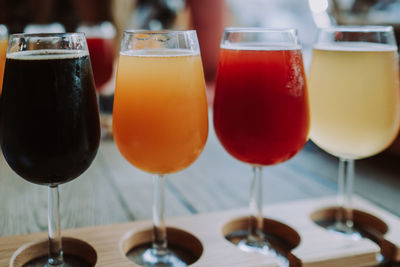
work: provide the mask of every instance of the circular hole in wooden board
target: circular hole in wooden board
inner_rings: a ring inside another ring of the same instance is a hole
[[[168,248],[180,257],[188,265],[192,264],[198,260],[201,256],[203,252],[203,246],[199,239],[190,233],[177,228],[167,227]],[[141,259],[140,254],[152,245],[152,228],[139,231],[128,232],[122,239],[121,242],[121,248],[125,256],[132,261],[140,265]]]
[[[263,226],[264,234],[274,250],[280,255],[288,260],[290,266],[301,266],[301,261],[290,252],[299,245],[301,241],[300,235],[292,228],[285,224],[275,220],[264,218]],[[240,240],[247,236],[249,223],[249,217],[241,217],[230,221],[224,225],[222,229],[222,233],[227,240],[233,244],[237,245]]]
[[[82,267],[95,266],[97,259],[97,254],[94,248],[90,245],[84,241],[78,239],[67,237],[63,237],[62,240],[63,251],[66,259],[70,258],[73,262],[82,261]],[[30,264],[33,262],[46,260],[48,252],[48,239],[26,244],[19,248],[13,255],[10,262],[10,267],[33,266],[35,266]]]
[[[385,259],[394,259],[396,252],[396,246],[384,238],[384,235],[388,232],[389,228],[385,222],[379,218],[373,215],[366,212],[355,209],[353,209],[353,215],[354,227],[359,231],[362,236],[371,240],[380,246],[381,252]],[[312,213],[310,217],[313,222],[321,227],[326,228],[334,224],[338,213],[342,213],[342,214],[346,211],[341,207],[333,206],[335,207],[328,207],[320,209]]]

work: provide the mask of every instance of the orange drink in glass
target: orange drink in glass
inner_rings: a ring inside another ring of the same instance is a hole
[[[143,253],[135,252],[135,259],[140,258],[140,262],[135,262],[143,266],[185,266],[192,263],[185,261],[184,257],[173,251],[167,246],[167,234],[165,222],[165,175],[179,171],[187,167],[197,159],[204,147],[208,136],[208,115],[205,84],[197,37],[195,31],[152,31],[134,30],[124,32],[117,71],[113,116],[113,135],[118,148],[123,156],[134,166],[149,173],[155,174],[153,186],[153,242],[151,247],[147,248]]]
[[[114,137],[120,151],[131,164],[147,172],[165,174],[175,172],[185,168],[193,162],[201,152],[205,144],[208,132],[207,109],[204,79],[200,55],[192,55],[184,51],[162,52],[162,55],[155,55],[148,50],[127,54],[121,53],[119,61],[116,89],[114,115]]]

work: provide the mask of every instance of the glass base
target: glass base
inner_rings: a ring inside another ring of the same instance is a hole
[[[276,235],[272,235],[265,233],[265,239],[260,241],[248,240],[248,233],[247,229],[239,229],[241,230],[236,230],[228,234],[225,238],[229,241],[237,246],[240,250],[251,253],[255,253],[265,255],[272,255],[278,259],[280,263],[279,266],[289,266],[290,264],[289,259],[288,261],[287,256],[294,247],[285,240]]]
[[[64,264],[58,267],[93,267],[93,265],[89,263],[80,257],[76,256],[68,255],[64,255]],[[56,267],[54,266],[48,265],[48,257],[47,255],[32,260],[22,266],[23,267]]]
[[[275,254],[274,250],[272,249],[270,244],[266,241],[256,241],[248,240],[247,238],[242,240],[237,244],[238,248],[246,252],[256,253],[265,255],[270,254]]]
[[[142,255],[142,262],[143,266],[148,266],[167,267],[171,266],[182,267],[186,267],[187,265],[184,261],[179,258],[176,254],[169,250],[164,251],[160,252],[152,248],[148,248]]]
[[[137,264],[141,266],[151,266],[164,267],[175,266],[180,267],[187,266],[192,263],[196,260],[189,252],[174,246],[170,247],[170,243],[168,249],[166,253],[158,254],[151,248],[151,244],[146,244],[134,248],[128,252],[126,256],[132,261]]]
[[[332,224],[327,226],[326,228],[330,231],[340,234],[341,234],[349,238],[354,240],[358,240],[362,238],[362,236],[358,230],[356,228],[349,226],[343,222],[335,222]]]
[[[229,235],[225,236],[226,239],[234,244],[241,250],[246,252],[255,253],[266,255],[283,256],[291,250],[285,240],[281,239],[280,237],[276,236],[269,235],[264,233],[264,238],[259,240],[254,238],[252,239],[249,238],[247,229],[241,229],[231,232]]]
[[[272,255],[278,259],[280,263],[279,266],[283,267],[290,266],[288,259],[283,256],[287,253],[283,251],[278,252],[278,248],[273,246],[270,242],[266,241],[252,241],[247,239],[249,238],[244,238],[237,243],[237,247],[241,250],[245,252],[251,253],[255,253],[265,255]]]

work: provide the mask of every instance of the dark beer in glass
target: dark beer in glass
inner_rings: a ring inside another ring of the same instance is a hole
[[[7,54],[0,113],[1,123],[1,147],[6,161],[15,172],[23,178],[33,183],[49,186],[49,256],[46,266],[77,266],[64,261],[61,243],[59,211],[59,198],[58,185],[69,181],[77,177],[87,169],[95,157],[99,145],[100,131],[98,109],[93,76],[85,36],[79,32],[66,34],[19,34],[11,36]]]

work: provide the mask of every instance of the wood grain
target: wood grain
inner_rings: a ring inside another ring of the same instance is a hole
[[[292,227],[300,236],[301,242],[292,252],[301,262],[303,266],[372,266],[376,264],[376,255],[379,251],[379,246],[367,239],[354,240],[326,230],[313,223],[310,217],[313,212],[321,208],[331,205],[336,199],[329,197],[268,205],[266,216]],[[241,209],[172,218],[168,219],[168,226],[181,229],[197,237],[203,246],[203,252],[200,258],[191,266],[278,266],[279,262],[277,258],[271,254],[267,256],[242,252],[223,237],[222,230],[234,220],[247,214],[247,209]],[[151,221],[138,221],[130,223],[65,230],[65,235],[82,240],[92,245],[97,253],[97,266],[135,266],[123,254],[130,249],[125,242],[133,235],[145,230],[149,232]],[[7,266],[14,252],[24,244],[45,238],[46,233],[38,234],[8,237],[0,238],[0,266]],[[375,206],[371,203],[356,197],[355,202],[356,207],[374,214],[387,223],[390,229],[384,237],[393,240],[400,240],[400,219]],[[174,240],[184,246],[188,244],[187,239],[178,237]],[[148,241],[151,236],[136,235],[142,238],[134,242]],[[174,233],[179,236],[179,231]]]

